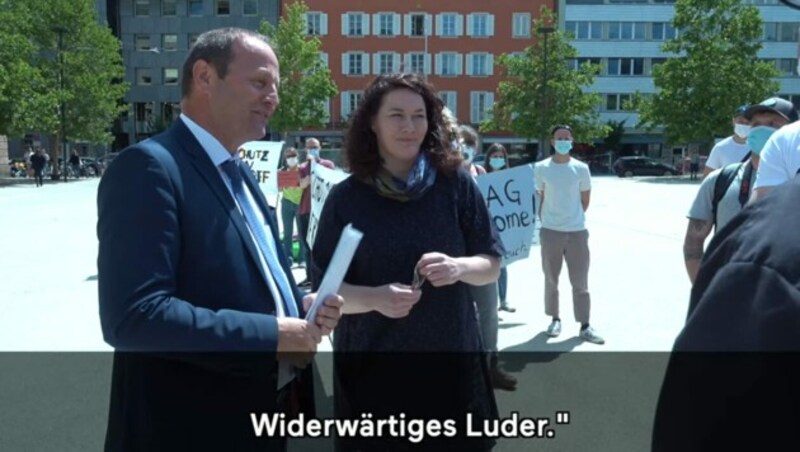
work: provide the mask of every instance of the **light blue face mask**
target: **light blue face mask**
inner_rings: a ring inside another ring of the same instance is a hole
[[[571,151],[572,147],[572,140],[555,140],[555,151],[562,155],[565,155]]]
[[[768,140],[777,129],[767,126],[756,126],[752,127],[747,137],[747,143],[754,155],[760,155],[760,154]]]
[[[308,148],[308,155],[316,159],[320,157],[320,149],[318,148]]]
[[[493,157],[489,159],[489,164],[493,170],[499,170],[505,167],[506,165],[506,159],[502,157]]]

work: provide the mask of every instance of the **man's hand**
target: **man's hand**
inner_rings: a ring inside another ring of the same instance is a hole
[[[419,300],[421,296],[421,290],[413,288],[405,284],[395,283],[382,286],[379,289],[382,295],[377,296],[375,310],[387,317],[392,318],[401,318],[407,316],[412,308]]]
[[[320,329],[322,336],[327,336],[334,330],[341,316],[341,310],[344,300],[340,295],[330,295],[323,303],[317,311],[315,319],[315,323]],[[303,299],[303,303],[304,311],[307,313],[316,298],[316,293],[306,295]]]
[[[463,273],[463,269],[456,259],[442,253],[434,252],[424,254],[417,265],[420,273],[435,287],[440,287],[450,285],[459,281]]]
[[[278,325],[278,346],[277,351],[279,360],[286,361],[300,368],[306,367],[313,357],[318,345],[321,341],[321,332],[318,326],[305,320],[288,317],[280,317],[277,319]]]

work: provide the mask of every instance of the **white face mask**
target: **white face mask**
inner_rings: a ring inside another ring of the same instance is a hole
[[[751,128],[749,125],[736,123],[734,126],[734,133],[739,137],[743,139],[746,138],[749,134]]]
[[[286,162],[288,166],[293,167],[297,165],[297,158],[295,157],[291,157],[286,159]]]
[[[463,155],[465,162],[470,163],[471,163],[474,157],[474,152],[475,154],[474,148],[466,146],[463,149]]]

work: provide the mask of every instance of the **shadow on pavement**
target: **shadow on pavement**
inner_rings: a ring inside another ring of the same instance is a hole
[[[635,180],[638,182],[643,182],[660,184],[683,185],[698,185],[703,181],[698,177],[697,179],[693,180],[688,177],[684,176],[673,177],[661,176],[656,176],[652,177],[637,177]]]

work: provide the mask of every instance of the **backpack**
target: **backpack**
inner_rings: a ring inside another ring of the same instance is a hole
[[[730,164],[722,168],[715,182],[712,201],[712,212],[715,230],[716,229],[718,204],[721,200],[734,180],[739,170],[744,163],[742,162]]]

